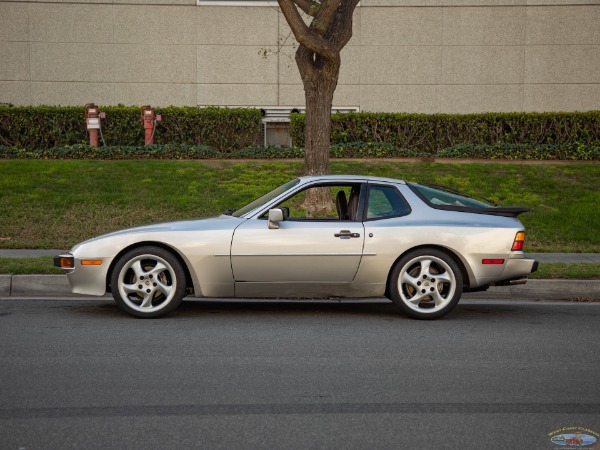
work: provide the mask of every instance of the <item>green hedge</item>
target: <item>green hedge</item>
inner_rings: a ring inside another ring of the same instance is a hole
[[[535,145],[521,144],[471,145],[473,144],[463,144],[441,150],[435,156],[441,158],[497,159],[512,160],[565,160],[596,161],[600,160],[600,141],[593,144],[574,143],[566,144],[539,144]]]
[[[200,145],[175,144],[146,146],[117,146],[96,148],[83,144],[71,146],[59,147],[48,149],[29,150],[0,146],[0,159],[181,159],[249,159],[304,158],[304,148],[278,148],[248,147],[225,151],[221,151],[212,147]],[[335,158],[417,158],[430,159],[433,155],[437,158],[507,159],[540,160],[567,160],[596,161],[600,160],[600,144],[549,144],[529,145],[525,144],[459,145],[443,149],[434,155],[383,143],[362,143],[337,144],[330,147],[330,157]]]
[[[45,149],[30,150],[0,146],[0,159],[89,159],[112,160],[149,159],[248,159],[291,158],[303,158],[305,152],[301,149],[291,148],[247,147],[225,151],[221,151],[213,147],[202,145],[174,144],[143,146],[110,146],[96,148],[83,143],[71,146],[67,146]]]
[[[499,113],[456,115],[442,114],[415,114],[363,113],[333,114],[331,144],[338,144],[360,142],[377,142],[427,153],[434,154],[444,149],[463,144],[480,145],[523,144],[531,145],[544,144],[593,144],[600,141],[600,110],[580,113]],[[304,114],[293,114],[291,122],[291,137],[295,145],[304,146]]]
[[[144,143],[144,131],[140,123],[140,109],[136,107],[99,107],[107,116],[103,122],[103,137],[108,147],[96,150],[85,145],[89,140],[83,117],[84,107],[14,107],[0,106],[0,145],[5,147],[0,157],[26,157],[49,158],[124,158],[128,155],[133,158],[250,158],[303,157],[302,149],[257,149],[261,117],[259,109],[247,109],[180,107],[157,108],[156,112],[162,115],[155,134],[156,148],[149,155],[147,149],[137,148]],[[600,110],[582,113],[497,113],[464,115],[364,113],[336,114],[332,116],[333,123],[331,156],[350,158],[379,157],[427,157],[431,156],[473,158],[595,160],[600,140]],[[304,115],[292,114],[291,131],[293,142],[301,148],[304,138]]]
[[[224,152],[258,144],[261,116],[260,111],[256,109],[247,109],[180,107],[156,108],[156,113],[162,114],[162,121],[158,122],[155,134],[155,143],[160,144],[175,142],[181,144],[206,145]],[[84,118],[84,107],[43,107],[0,107],[0,145],[31,150],[70,146],[89,142]],[[140,108],[136,107],[113,106],[99,108],[106,113],[106,118],[102,122],[102,134],[107,145],[116,146],[135,146],[144,144],[144,132],[140,120]]]
[[[579,143],[567,144],[496,144],[492,145],[462,144],[442,149],[434,154],[384,143],[364,143],[333,144],[330,148],[330,157],[335,158],[432,158],[488,159],[521,160],[578,160],[583,161],[600,160],[600,142],[593,144],[583,144]]]

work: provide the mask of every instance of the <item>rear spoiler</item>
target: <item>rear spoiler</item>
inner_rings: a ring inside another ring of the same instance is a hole
[[[441,205],[429,204],[429,206],[435,209],[473,213],[499,216],[512,217],[517,217],[521,214],[530,210],[526,207],[495,207],[483,208],[469,207],[450,205]]]

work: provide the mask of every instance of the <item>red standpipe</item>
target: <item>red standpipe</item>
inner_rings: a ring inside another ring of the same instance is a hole
[[[154,145],[154,137],[155,117],[154,110],[155,109],[148,105],[141,108],[141,119],[145,132],[145,145]]]
[[[94,103],[90,103],[85,105],[85,114],[86,126],[89,133],[90,145],[95,147],[99,147],[98,134],[99,136],[100,123],[99,112],[98,108]]]
[[[98,132],[98,130],[96,129],[90,129],[90,145],[94,147],[99,147]]]

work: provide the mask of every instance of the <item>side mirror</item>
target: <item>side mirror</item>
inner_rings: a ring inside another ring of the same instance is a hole
[[[274,208],[276,209],[273,209],[269,210],[268,217],[268,228],[271,229],[278,229],[279,227],[279,222],[280,222],[284,221],[284,214],[282,209]]]

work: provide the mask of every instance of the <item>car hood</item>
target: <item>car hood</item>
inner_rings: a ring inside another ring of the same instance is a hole
[[[75,251],[80,246],[97,241],[129,235],[152,233],[163,233],[183,231],[202,231],[230,229],[232,230],[247,219],[239,218],[227,215],[222,215],[215,217],[169,222],[145,225],[120,230],[98,236],[80,243],[73,247],[71,251]]]

